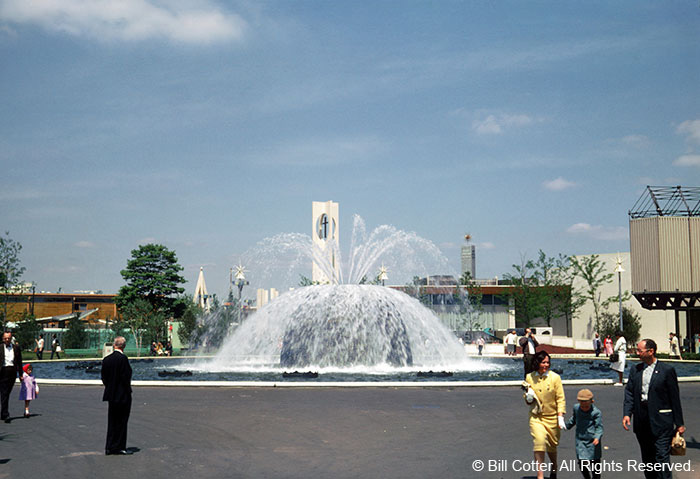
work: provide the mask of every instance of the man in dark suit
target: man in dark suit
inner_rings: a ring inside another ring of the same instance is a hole
[[[132,370],[127,357],[123,352],[126,342],[125,337],[116,337],[113,343],[114,352],[104,358],[102,362],[101,377],[105,388],[102,401],[108,401],[108,425],[105,450],[106,455],[127,455],[131,453],[126,449],[127,427],[131,407],[132,397],[131,381]]]
[[[536,369],[533,363],[533,358],[537,351],[536,349],[539,344],[530,328],[525,329],[525,336],[520,338],[519,343],[523,353],[524,374],[525,376]]]
[[[657,361],[656,356],[657,344],[652,339],[643,339],[637,345],[637,352],[642,362],[631,369],[625,391],[623,426],[625,430],[629,430],[631,418],[635,418],[633,428],[640,446],[643,463],[670,464],[670,452],[672,439],[677,430],[681,435],[685,432],[676,371],[671,365]],[[645,478],[671,478],[671,470],[662,471],[645,471]]]
[[[23,369],[21,351],[20,347],[12,342],[12,336],[11,332],[4,332],[2,339],[3,344],[0,350],[0,419],[9,422],[9,416],[8,401],[17,377],[22,379],[23,375]]]

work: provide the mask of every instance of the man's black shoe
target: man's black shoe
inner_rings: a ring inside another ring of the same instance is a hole
[[[134,454],[130,451],[126,450],[119,450],[115,451],[107,451],[106,450],[105,455],[130,455]]]

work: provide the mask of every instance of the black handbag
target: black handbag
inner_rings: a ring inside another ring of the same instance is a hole
[[[617,353],[612,353],[609,357],[609,361],[612,362],[618,362],[619,360],[619,354]]]

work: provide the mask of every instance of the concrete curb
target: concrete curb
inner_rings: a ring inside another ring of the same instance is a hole
[[[514,380],[504,381],[419,381],[343,382],[288,381],[283,382],[257,381],[181,381],[140,380],[131,382],[133,387],[217,387],[240,388],[330,388],[435,388],[492,387],[507,387],[520,386],[522,382]],[[54,379],[37,379],[37,383],[44,385],[95,386],[102,386],[102,382],[98,380]],[[570,380],[562,380],[563,385],[612,385],[614,381],[610,379],[574,379]],[[678,382],[700,382],[700,375],[690,377],[679,377]]]

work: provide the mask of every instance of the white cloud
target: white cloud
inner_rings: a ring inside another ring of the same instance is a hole
[[[700,167],[700,155],[694,154],[689,155],[683,155],[676,159],[673,163],[674,166],[691,167]]]
[[[693,140],[700,143],[700,119],[696,120],[691,120],[685,121],[678,126],[676,131],[680,134],[688,134],[688,140]]]
[[[523,114],[517,114],[513,115],[509,114],[490,114],[485,118],[477,119],[472,122],[472,128],[478,135],[499,134],[503,133],[503,130],[509,128],[527,126],[535,121],[530,117]]]
[[[495,249],[495,244],[491,242],[482,242],[477,244],[477,249],[481,249],[486,250]]]
[[[576,186],[575,183],[567,180],[562,177],[559,177],[555,179],[550,181],[546,181],[542,184],[546,189],[554,191],[561,191]]]
[[[95,244],[89,241],[83,240],[82,240],[75,243],[74,244],[75,247],[82,248],[94,248],[95,246]]]
[[[156,238],[152,237],[147,237],[140,239],[138,242],[139,245],[144,245],[157,243],[157,242]]]
[[[205,1],[187,3],[151,0],[7,0],[0,4],[0,19],[14,24],[33,24],[38,25],[49,31],[65,33],[76,36],[110,40],[141,41],[153,38],[163,38],[178,42],[192,44],[203,44],[242,39],[246,29],[246,23],[240,16],[224,12]]]
[[[624,227],[608,227],[600,225],[593,225],[586,223],[577,223],[566,229],[567,233],[579,235],[585,235],[597,240],[623,240],[628,238],[628,230]]]

